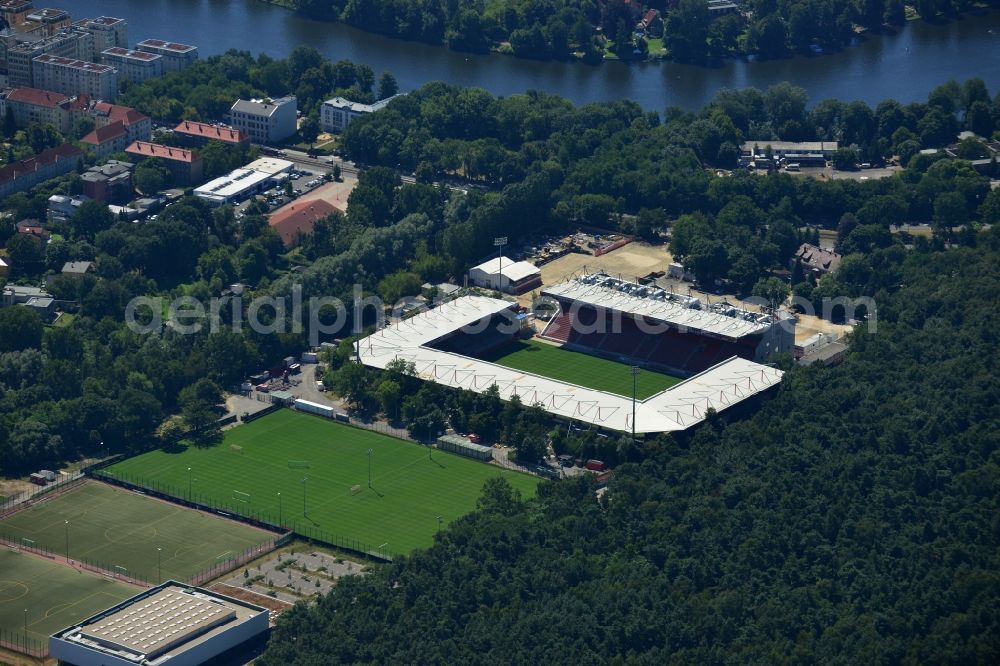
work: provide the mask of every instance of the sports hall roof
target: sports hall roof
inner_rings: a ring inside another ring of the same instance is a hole
[[[676,326],[705,332],[734,339],[766,331],[773,321],[770,315],[754,312],[745,312],[729,306],[717,305],[708,310],[696,309],[690,306],[692,301],[701,304],[697,300],[670,293],[656,286],[647,286],[621,280],[602,273],[594,273],[543,289],[542,294],[565,299],[570,299],[589,305],[665,322]]]
[[[480,393],[495,384],[504,400],[516,395],[526,404],[541,403],[548,412],[559,417],[590,423],[609,430],[632,432],[632,398],[570,384],[426,346],[434,340],[511,308],[512,304],[502,300],[478,296],[465,296],[381,329],[355,344],[363,365],[381,369],[398,357],[413,362],[420,378],[456,388],[462,388]],[[636,405],[636,433],[659,433],[685,430],[704,420],[710,407],[720,412],[779,383],[783,373],[779,370],[734,357]]]

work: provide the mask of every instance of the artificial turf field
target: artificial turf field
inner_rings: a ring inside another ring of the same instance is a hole
[[[28,638],[44,642],[49,634],[88,617],[123,600],[138,594],[141,590],[34,555],[0,549],[0,627],[9,633],[23,633],[27,609]]]
[[[98,564],[108,570],[121,566],[130,574],[157,584],[160,571],[164,579],[189,580],[195,575],[273,537],[272,533],[93,481],[88,481],[79,487],[15,513],[0,521],[0,535],[23,544],[29,538],[35,546],[65,557],[68,521],[69,558]]]
[[[360,542],[355,547],[392,553],[403,553],[432,544],[439,516],[447,523],[473,510],[485,480],[501,475],[526,497],[534,495],[538,478],[439,451],[391,437],[290,410],[282,410],[226,431],[222,443],[206,448],[190,446],[178,452],[154,451],[118,463],[105,471],[119,478],[182,497],[188,494],[189,474],[193,499],[281,523],[302,533],[322,531],[342,539]],[[373,489],[368,489],[369,449],[373,451]],[[361,486],[360,492],[352,494],[352,486]],[[307,515],[303,516],[304,489]]]
[[[632,395],[632,378],[629,365],[584,353],[563,348],[536,340],[526,340],[506,345],[483,359],[502,366],[593,389],[628,397]],[[644,400],[683,381],[679,378],[644,368],[636,380],[636,398]]]

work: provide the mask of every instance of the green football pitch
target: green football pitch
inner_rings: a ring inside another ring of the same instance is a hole
[[[0,521],[0,534],[8,540],[44,549],[64,558],[68,544],[70,558],[96,564],[107,570],[116,571],[115,567],[122,567],[127,574],[156,584],[160,578],[186,580],[274,537],[269,532],[97,482],[89,481],[79,487],[15,513]]]
[[[42,644],[51,633],[74,624],[139,593],[142,590],[33,555],[0,549],[0,625],[6,638],[11,639],[24,635],[25,622],[29,638]]]
[[[190,446],[178,452],[154,451],[121,462],[105,470],[112,476],[183,498],[190,493],[194,500],[282,524],[302,534],[322,539],[331,536],[347,547],[401,554],[431,545],[440,521],[449,522],[473,510],[485,480],[502,475],[526,497],[535,495],[538,478],[425,447],[369,431],[290,410],[282,410],[227,431],[221,444],[206,448]],[[369,450],[371,450],[372,488],[368,489]]]
[[[584,353],[562,348],[536,340],[528,340],[506,345],[483,359],[502,366],[593,389],[628,397],[632,395],[632,378],[629,365]],[[681,382],[680,378],[654,371],[643,369],[636,379],[636,399],[644,400]]]

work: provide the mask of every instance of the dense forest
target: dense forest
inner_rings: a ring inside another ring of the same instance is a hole
[[[972,9],[976,5],[970,0],[858,0],[843,2],[831,0],[736,0],[730,7],[711,9],[707,0],[480,0],[465,3],[441,0],[270,0],[317,18],[340,21],[370,31],[400,38],[436,44],[447,43],[452,49],[475,52],[497,51],[535,59],[581,59],[590,63],[609,57],[632,61],[654,55],[687,62],[754,53],[767,57],[779,57],[813,48],[837,49],[855,39],[857,29],[881,30],[886,25],[901,26],[907,18],[907,7],[924,19],[933,20]],[[656,10],[651,22],[649,10]]]
[[[486,486],[477,511],[440,532],[435,546],[360,578],[347,578],[314,606],[301,605],[281,617],[261,666],[339,663],[701,663],[993,663],[1000,652],[1000,469],[998,457],[998,370],[996,293],[1000,290],[1000,233],[993,229],[975,238],[975,247],[897,254],[884,269],[898,275],[898,287],[880,293],[878,332],[858,329],[842,366],[793,368],[776,397],[752,418],[731,424],[723,417],[685,437],[657,439],[644,463],[619,466],[606,493],[599,500],[587,479],[564,480],[541,487],[538,500],[523,501],[501,480]]]

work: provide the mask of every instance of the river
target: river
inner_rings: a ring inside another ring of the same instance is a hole
[[[648,109],[660,111],[671,105],[693,110],[703,107],[719,88],[765,87],[784,80],[807,89],[812,103],[823,99],[862,100],[873,106],[889,96],[903,102],[922,101],[933,87],[949,79],[983,78],[994,95],[1000,87],[1000,12],[996,11],[938,25],[915,21],[891,35],[873,35],[838,53],[765,62],[730,60],[712,68],[664,62],[626,65],[615,61],[594,66],[577,63],[537,62],[496,55],[473,55],[454,52],[445,48],[381,37],[344,25],[306,19],[286,9],[261,2],[242,0],[71,0],[64,5],[76,19],[86,16],[110,15],[127,19],[131,45],[151,36],[197,45],[203,57],[236,48],[283,58],[298,45],[311,45],[333,60],[347,59],[393,73],[404,92],[436,79],[463,86],[478,86],[498,95],[510,95],[532,89],[560,95],[578,103],[628,98]]]

